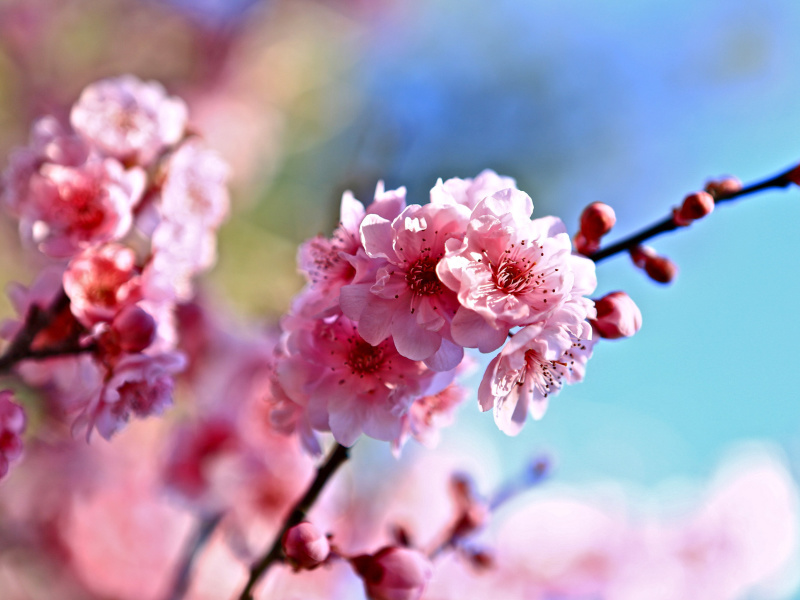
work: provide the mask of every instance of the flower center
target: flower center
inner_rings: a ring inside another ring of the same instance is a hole
[[[341,257],[340,252],[343,250],[334,243],[327,240],[316,240],[311,243],[310,250],[312,261],[308,268],[309,270],[309,276],[312,282],[318,284],[324,281],[331,280],[352,281],[355,275],[355,270],[350,263]]]
[[[557,361],[549,361],[542,358],[540,354],[533,350],[528,350],[525,354],[526,368],[521,375],[519,383],[524,383],[525,377],[532,377],[534,383],[541,391],[546,399],[549,394],[558,392],[562,386],[562,381],[566,373],[568,367],[565,363]]]
[[[372,346],[367,342],[362,340],[354,343],[349,353],[345,364],[351,369],[354,374],[368,374],[376,372],[382,367],[384,360],[384,352],[381,345],[377,346]]]
[[[413,294],[427,296],[439,294],[442,290],[442,285],[436,273],[436,267],[438,259],[428,256],[417,259],[406,272],[406,281]]]
[[[73,223],[79,230],[93,230],[101,225],[105,217],[104,213],[98,201],[99,190],[90,185],[80,185],[66,191],[64,198],[66,205],[71,212],[70,216]]]
[[[536,264],[531,262],[526,257],[510,258],[504,256],[496,266],[495,264],[492,273],[492,281],[498,290],[506,294],[522,294],[528,291],[533,283],[534,286],[537,283],[535,275],[531,272],[531,267]]]

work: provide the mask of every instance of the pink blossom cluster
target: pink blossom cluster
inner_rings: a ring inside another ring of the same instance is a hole
[[[493,410],[498,427],[510,434],[518,433],[529,413],[541,418],[549,400],[564,384],[581,380],[594,342],[590,320],[597,316],[589,296],[597,286],[593,261],[573,253],[571,241],[563,223],[555,217],[532,218],[532,198],[517,188],[514,180],[487,170],[473,179],[440,180],[431,191],[428,205],[406,204],[405,188],[386,192],[381,184],[367,209],[348,192],[342,199],[340,223],[332,238],[317,237],[303,244],[298,254],[300,268],[309,282],[282,323],[284,333],[276,369],[276,396],[295,407],[295,422],[317,431],[331,431],[338,442],[351,446],[362,432],[377,439],[400,441],[407,435],[429,430],[435,412],[452,410],[456,397],[446,390],[469,347],[485,353],[499,351],[484,374],[478,394],[482,410]]]
[[[7,324],[1,333],[10,340],[36,332],[30,350],[65,355],[22,364],[18,370],[28,382],[45,389],[59,414],[73,419],[74,427],[109,438],[132,415],[142,417],[159,413],[171,402],[174,375],[186,366],[184,357],[176,351],[175,304],[193,297],[192,278],[214,264],[216,231],[228,212],[227,168],[223,161],[187,128],[187,107],[180,99],[169,96],[160,84],[125,76],[89,84],[71,110],[68,124],[46,116],[34,124],[29,145],[14,152],[3,176],[2,204],[18,219],[22,240],[40,254],[48,264],[30,288],[16,285],[10,294],[21,321]]]

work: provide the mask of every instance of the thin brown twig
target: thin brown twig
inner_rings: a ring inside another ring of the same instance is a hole
[[[274,563],[283,559],[282,540],[287,531],[292,527],[302,522],[325,486],[338,469],[349,457],[349,448],[337,443],[324,462],[318,469],[316,476],[305,493],[293,507],[270,547],[259,560],[252,565],[247,583],[239,596],[239,600],[253,600],[253,588],[258,581]]]
[[[0,358],[0,374],[6,374],[18,363],[24,360],[34,360],[92,352],[95,348],[94,344],[81,345],[77,339],[73,339],[61,344],[49,348],[33,349],[32,346],[37,335],[48,327],[59,313],[68,308],[70,300],[62,288],[47,308],[43,309],[35,304],[31,305],[26,315],[22,327],[8,345]]]
[[[675,224],[672,214],[664,219],[639,232],[594,253],[588,257],[596,263],[619,253],[627,251],[656,236],[680,228]],[[799,167],[795,166],[773,177],[744,187],[737,191],[715,197],[715,204],[719,204],[761,191],[774,188],[785,188],[796,180]]]

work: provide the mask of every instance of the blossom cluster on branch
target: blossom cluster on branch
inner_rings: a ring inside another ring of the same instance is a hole
[[[406,204],[405,188],[386,192],[381,184],[367,208],[347,192],[342,199],[340,222],[331,239],[319,236],[302,245],[297,260],[308,282],[282,323],[284,334],[276,366],[275,395],[281,417],[291,413],[298,428],[311,440],[310,430],[331,431],[338,442],[350,447],[361,433],[400,445],[409,434],[418,435],[436,413],[445,413],[454,407],[452,383],[468,347],[487,353],[500,349],[484,374],[477,396],[482,410],[493,410],[497,425],[508,434],[517,434],[530,413],[537,419],[544,414],[549,399],[565,384],[581,380],[598,334],[591,329],[598,316],[590,295],[596,288],[594,262],[574,252],[565,225],[556,217],[532,218],[532,198],[517,188],[514,180],[486,170],[473,179],[440,180],[431,191],[429,204]],[[614,327],[610,311],[604,312],[600,332]],[[622,309],[626,316],[639,312],[629,299]],[[641,318],[635,324],[624,332],[633,335]],[[607,337],[621,337],[619,328]]]
[[[162,412],[171,401],[174,375],[185,367],[185,358],[177,349],[174,306],[194,296],[192,278],[215,263],[215,233],[228,211],[227,168],[221,158],[188,129],[187,109],[182,100],[168,96],[160,84],[124,76],[88,85],[70,111],[69,124],[47,116],[35,122],[29,144],[13,153],[3,177],[2,202],[18,221],[22,240],[44,266],[30,287],[15,284],[9,294],[20,319],[4,323],[0,335],[9,340],[5,368],[14,368],[26,383],[45,391],[48,416],[71,423],[73,431],[90,435],[93,430],[108,439],[132,416],[143,417]]]

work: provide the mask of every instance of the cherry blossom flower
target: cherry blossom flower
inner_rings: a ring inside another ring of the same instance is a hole
[[[297,260],[300,270],[305,276],[308,282],[306,289],[299,295],[293,306],[293,311],[297,314],[311,318],[319,318],[333,315],[339,312],[339,294],[342,287],[353,282],[359,269],[357,255],[362,247],[359,228],[366,215],[375,215],[388,220],[394,219],[405,207],[405,187],[385,192],[383,183],[379,181],[373,201],[367,209],[349,192],[344,193],[341,202],[339,225],[330,239],[318,236],[301,245],[298,251]],[[366,260],[360,257],[362,264]]]
[[[89,143],[109,156],[143,165],[150,163],[164,147],[177,143],[184,133],[187,119],[187,108],[183,101],[174,97],[168,97],[163,87],[154,81],[144,82],[130,75],[126,75],[97,82],[84,89],[77,103],[73,106],[70,118],[72,126]]]
[[[592,316],[592,301],[581,298],[594,290],[596,283],[593,262],[571,254],[571,242],[562,221],[552,217],[529,220],[533,208],[530,197],[522,191],[508,189],[497,193],[479,203],[474,210],[463,242],[454,238],[446,243],[447,253],[436,269],[442,282],[458,294],[460,306],[453,320],[451,330],[454,341],[466,347],[476,347],[484,353],[500,347],[513,327],[539,322],[568,303],[571,309],[562,311],[576,334],[586,316]]]
[[[125,170],[120,163],[112,159],[92,160],[76,168],[46,163],[31,177],[28,198],[24,205],[20,205],[20,227],[24,237],[31,240],[47,255],[58,258],[70,256],[91,245],[121,239],[130,229],[132,222],[132,210],[141,198],[145,183],[145,173],[139,168]]]
[[[465,206],[471,210],[475,208],[480,201],[502,190],[511,188],[516,189],[516,181],[512,178],[498,175],[494,171],[486,169],[473,179],[468,179],[451,178],[444,182],[440,179],[430,193],[431,203],[436,204],[448,204],[455,203]]]
[[[153,252],[149,261],[143,271],[142,277],[147,296],[154,299],[170,301],[189,301],[194,293],[193,277],[214,265],[216,258],[216,231],[195,226],[193,223],[163,220],[158,226],[153,234],[151,242]]]
[[[413,360],[424,360],[431,368],[444,371],[454,368],[463,358],[463,349],[450,339],[450,323],[459,305],[455,293],[442,284],[436,272],[437,265],[444,255],[446,242],[451,239],[462,240],[469,215],[468,209],[457,204],[441,206],[430,204],[425,206],[411,205],[392,221],[376,216],[367,216],[361,224],[361,235],[366,255],[385,264],[377,269],[376,281],[359,283],[343,288],[341,292],[342,310],[352,319],[358,321],[358,330],[362,337],[374,346],[391,335],[400,354]]]
[[[118,244],[107,244],[102,246],[89,248],[73,258],[64,274],[64,290],[70,298],[70,306],[73,313],[85,326],[90,327],[99,321],[111,321],[121,308],[138,300],[140,295],[140,285],[135,253],[129,247]]]
[[[25,412],[14,400],[14,393],[9,390],[1,390],[0,395],[0,479],[6,476],[9,470],[10,464],[21,457],[23,449],[22,435],[25,429],[27,420]]]
[[[57,119],[48,115],[36,121],[33,125],[29,145],[12,151],[7,169],[3,174],[0,196],[9,210],[18,216],[22,208],[28,200],[31,177],[46,163],[64,166],[77,167],[84,163],[88,157],[89,149],[77,135],[65,129]]]
[[[165,166],[166,178],[162,186],[158,208],[163,219],[175,222],[190,222],[201,229],[217,229],[227,215],[230,203],[227,185],[229,174],[228,166],[217,153],[207,147],[200,138],[194,137],[184,142],[169,158]]]
[[[591,331],[587,324],[584,332],[585,338],[576,337],[563,327],[559,326],[557,315],[551,321],[527,326],[516,332],[499,353],[489,364],[479,387],[478,398],[482,410],[494,409],[494,419],[501,430],[510,435],[516,435],[524,424],[529,411],[536,420],[544,416],[550,396],[559,392],[564,383],[571,383],[582,380],[586,362],[590,356],[592,348]]]
[[[390,337],[373,347],[359,335],[355,323],[343,315],[330,321],[298,321],[290,332],[286,344],[286,354],[277,361],[276,370],[279,383],[289,398],[306,409],[311,426],[320,431],[331,431],[338,442],[350,447],[362,432],[373,438],[389,441],[399,437],[402,427],[402,419],[415,398],[424,394],[435,379],[433,375],[422,363],[405,358],[398,353]]]
[[[162,413],[172,403],[173,375],[185,367],[185,359],[181,353],[165,353],[154,356],[143,354],[133,354],[125,356],[116,364],[97,395],[88,405],[84,412],[75,422],[74,428],[87,427],[87,438],[94,427],[104,439],[110,439],[129,419],[132,414],[141,418]]]

